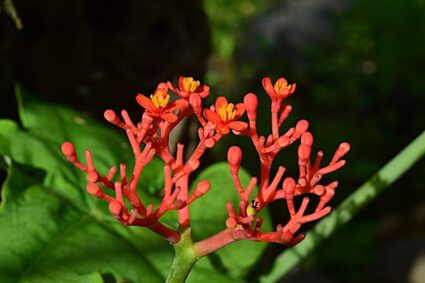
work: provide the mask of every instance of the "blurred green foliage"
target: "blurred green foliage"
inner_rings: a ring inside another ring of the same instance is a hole
[[[243,31],[244,27],[252,17],[266,9],[273,0],[242,0],[238,1],[220,0],[204,0],[204,8],[207,14],[211,33],[211,50],[209,67],[205,76],[206,82],[214,86],[215,92],[228,96],[235,90],[235,86],[238,82],[238,78],[235,77],[236,66],[235,55],[240,39],[241,32]]]
[[[339,141],[343,139],[351,143],[353,151],[347,156],[348,166],[331,177],[340,181],[341,186],[333,203],[334,207],[406,145],[424,129],[425,85],[425,0],[333,1],[222,1],[204,0],[210,20],[214,51],[206,78],[220,94],[233,96],[234,100],[241,100],[246,91],[253,91],[259,95],[261,113],[268,113],[269,102],[261,86],[261,77],[269,76],[275,79],[282,76],[299,85],[296,94],[288,101],[295,107],[291,116],[285,123],[289,129],[300,118],[308,119],[315,138],[315,150],[324,149],[325,157],[331,155]],[[330,275],[339,282],[362,282],[352,271],[364,270],[373,261],[373,257],[362,257],[385,243],[377,239],[383,233],[380,228],[390,215],[401,215],[396,219],[403,219],[405,212],[420,206],[425,196],[422,173],[425,169],[425,163],[421,162],[387,192],[355,218],[353,226],[348,225],[341,233],[337,232],[311,260],[312,266],[325,266],[329,270],[340,270]],[[288,167],[288,175],[296,174],[295,149],[290,149],[281,154],[278,162]],[[393,233],[415,235],[425,229],[398,223],[396,227],[401,227]],[[265,115],[259,119],[260,127],[265,133],[269,129],[270,118]],[[284,208],[273,207],[275,221],[281,218]],[[251,13],[233,13],[242,10],[244,5],[254,6]],[[250,161],[246,166],[252,174],[259,169]],[[215,151],[216,160],[225,154],[221,151]],[[244,153],[252,149],[248,142],[244,145]],[[341,261],[341,251],[345,251],[346,262]],[[298,35],[301,40],[294,44],[293,35]],[[305,13],[293,7],[306,7]],[[322,25],[325,29],[318,32],[315,28]],[[298,19],[294,19],[294,12],[300,12]],[[310,20],[317,17],[319,21]]]

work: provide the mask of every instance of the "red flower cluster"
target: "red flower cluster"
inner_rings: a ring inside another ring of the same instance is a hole
[[[189,175],[199,167],[201,158],[207,148],[211,148],[225,135],[229,134],[231,130],[238,135],[244,135],[250,138],[257,152],[261,169],[259,178],[253,177],[246,187],[242,186],[238,175],[242,159],[242,151],[237,145],[229,148],[227,158],[235,189],[239,195],[238,209],[229,201],[226,206],[228,214],[225,228],[222,232],[193,244],[194,252],[199,256],[206,255],[229,243],[243,239],[278,243],[291,246],[301,241],[305,235],[298,232],[302,224],[316,220],[328,214],[331,209],[327,204],[334,194],[338,183],[319,184],[323,176],[344,166],[345,162],[342,158],[350,149],[349,143],[341,143],[328,165],[321,167],[323,152],[319,151],[313,163],[310,159],[313,141],[313,135],[308,131],[309,123],[305,120],[301,120],[283,134],[279,129],[293,108],[288,104],[283,104],[284,100],[294,93],[296,85],[287,83],[286,79],[280,77],[273,85],[270,78],[263,78],[263,86],[271,101],[271,113],[272,133],[266,136],[260,136],[257,131],[258,101],[257,96],[252,93],[245,95],[243,103],[229,103],[225,97],[218,97],[213,105],[208,108],[203,108],[203,99],[209,95],[209,87],[190,77],[180,77],[176,88],[171,82],[160,83],[154,93],[148,97],[141,94],[137,95],[136,100],[145,110],[141,120],[134,124],[125,110],[121,112],[122,120],[111,110],[105,111],[105,118],[111,123],[125,130],[134,154],[135,164],[131,174],[127,175],[126,165],[120,164],[119,177],[114,181],[117,168],[113,167],[103,176],[94,165],[90,151],[86,151],[86,165],[80,162],[71,143],[66,141],[62,146],[62,151],[69,161],[87,174],[87,192],[108,202],[110,211],[122,224],[144,226],[174,243],[178,243],[182,232],[190,228],[190,215],[188,205],[209,191],[210,185],[208,181],[201,181],[191,194],[188,190]],[[163,198],[161,204],[155,208],[152,204],[144,204],[137,194],[137,184],[144,167],[156,155],[164,161],[164,179]],[[172,129],[184,118],[195,114],[200,124],[198,131],[199,141],[195,149],[188,158],[184,159],[184,144],[178,144],[175,156],[169,148],[169,136]],[[265,232],[261,231],[262,219],[257,214],[270,203],[281,199],[285,200],[290,216],[289,221],[284,225],[278,225],[275,231]],[[279,151],[300,140],[298,147],[298,158],[299,178],[283,177],[286,167],[280,166],[276,174],[271,176],[271,167]],[[159,220],[169,210],[178,210],[179,228],[175,230],[168,227]],[[310,195],[317,195],[320,200],[313,212],[307,213]],[[171,102],[169,90],[175,93],[179,98]],[[303,196],[299,207],[293,203],[298,196]],[[240,121],[245,112],[247,112],[247,121]],[[106,193],[106,189],[111,189],[113,193]],[[254,192],[254,188],[258,183],[258,190]]]

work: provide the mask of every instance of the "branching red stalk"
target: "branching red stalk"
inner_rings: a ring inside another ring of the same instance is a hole
[[[305,120],[301,120],[282,135],[279,128],[292,111],[291,105],[282,103],[295,91],[296,85],[287,83],[284,78],[280,78],[273,84],[269,78],[263,78],[263,86],[271,101],[271,124],[272,133],[266,136],[259,136],[257,132],[258,100],[256,95],[252,93],[245,95],[243,103],[233,104],[228,102],[225,97],[218,97],[214,105],[207,108],[202,108],[202,100],[209,95],[209,87],[189,77],[180,77],[177,88],[169,82],[159,84],[155,92],[149,98],[141,94],[137,95],[136,100],[145,110],[141,120],[134,125],[125,109],[121,113],[121,118],[112,110],[106,110],[104,116],[109,122],[125,131],[132,149],[135,161],[131,176],[126,176],[126,164],[120,165],[118,178],[116,175],[117,169],[114,165],[104,176],[97,170],[93,161],[91,151],[86,150],[86,165],[79,161],[72,142],[65,142],[62,146],[62,151],[68,160],[87,175],[88,184],[87,189],[88,193],[109,203],[109,209],[112,215],[124,225],[146,227],[176,245],[176,257],[183,256],[174,263],[187,273],[198,257],[206,255],[226,245],[239,240],[248,240],[275,243],[292,246],[303,240],[305,235],[299,231],[303,224],[319,219],[330,213],[331,209],[327,204],[333,196],[338,185],[336,181],[323,185],[319,183],[323,176],[341,168],[346,162],[341,158],[350,150],[349,143],[341,143],[327,166],[321,167],[324,152],[318,151],[312,164],[310,160],[314,136],[308,131],[309,123]],[[239,199],[236,211],[233,203],[227,202],[226,207],[228,215],[224,229],[211,237],[192,244],[189,205],[209,191],[211,185],[205,180],[200,182],[190,195],[189,188],[190,174],[199,168],[201,158],[207,149],[214,147],[221,137],[232,132],[237,135],[248,136],[256,149],[261,168],[259,177],[253,177],[248,185],[244,188],[239,179],[239,172],[242,160],[242,150],[237,146],[233,146],[228,149],[227,156],[231,177]],[[156,155],[164,161],[164,184],[162,201],[156,208],[151,204],[145,205],[136,192],[141,189],[139,181],[145,167]],[[200,124],[198,131],[199,142],[189,158],[184,161],[184,145],[179,143],[174,157],[169,147],[169,136],[174,127],[186,117],[195,115]],[[284,198],[289,214],[289,221],[283,225],[278,224],[274,231],[262,232],[263,219],[257,214],[270,203]],[[275,175],[271,177],[271,169],[276,155],[283,149],[298,141],[298,178],[284,177],[286,168],[280,165]],[[160,218],[170,210],[178,211],[178,229],[174,230],[161,223]],[[311,194],[319,197],[319,202],[312,213],[307,213]],[[175,278],[186,278],[188,274],[179,276],[174,268],[168,282],[181,282]],[[169,89],[181,97],[174,101],[170,101]],[[296,207],[293,199],[303,196],[300,207]],[[246,111],[248,123],[239,120]],[[257,181],[259,189],[253,194]],[[188,257],[188,264],[184,263],[183,257]]]

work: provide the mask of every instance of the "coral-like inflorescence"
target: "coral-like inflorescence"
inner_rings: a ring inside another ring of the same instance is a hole
[[[178,243],[182,232],[190,228],[190,216],[188,206],[194,201],[209,191],[210,185],[208,181],[202,181],[197,184],[196,189],[189,193],[189,176],[200,166],[200,160],[207,148],[214,147],[221,137],[230,133],[246,136],[250,138],[258,154],[261,170],[258,178],[253,176],[247,186],[243,187],[238,176],[242,159],[242,150],[237,146],[233,146],[228,149],[227,158],[234,186],[239,197],[237,210],[232,202],[227,202],[226,206],[228,218],[222,231],[193,245],[195,253],[199,256],[206,255],[229,243],[243,239],[248,240],[277,243],[293,247],[306,236],[299,231],[302,224],[322,218],[332,210],[327,204],[333,196],[338,185],[336,181],[324,185],[319,183],[323,176],[341,168],[346,163],[341,158],[350,150],[349,143],[341,143],[327,166],[321,167],[322,151],[317,152],[313,163],[311,159],[313,136],[308,130],[309,125],[306,120],[301,120],[294,126],[281,135],[280,127],[289,115],[292,109],[291,105],[282,103],[295,92],[296,84],[288,84],[286,79],[280,78],[273,84],[269,78],[263,78],[263,86],[271,101],[271,134],[267,136],[259,136],[257,129],[257,118],[258,100],[256,94],[250,93],[245,95],[243,103],[232,104],[224,97],[218,97],[214,105],[203,109],[203,99],[209,95],[209,87],[190,77],[180,77],[176,88],[169,82],[159,84],[155,92],[149,97],[139,94],[135,99],[145,110],[141,120],[135,124],[124,109],[121,113],[121,118],[112,110],[105,111],[104,117],[112,124],[123,129],[126,133],[134,153],[135,163],[131,176],[127,176],[125,163],[119,166],[119,177],[115,177],[118,168],[112,166],[105,176],[97,170],[92,159],[91,151],[86,150],[86,164],[81,163],[77,157],[74,147],[69,141],[62,144],[62,152],[75,166],[86,173],[88,182],[87,187],[88,193],[109,203],[109,209],[112,215],[125,225],[143,226],[157,233],[172,243]],[[164,182],[162,202],[156,208],[151,204],[144,204],[137,192],[137,184],[144,168],[155,155],[164,161]],[[189,157],[184,160],[184,144],[178,144],[175,157],[169,147],[170,132],[183,118],[195,115],[200,124],[198,131],[198,144]],[[274,231],[268,232],[262,231],[262,218],[257,214],[270,203],[281,199],[285,201],[290,217],[286,224],[278,225]],[[271,176],[271,169],[274,159],[279,151],[298,141],[299,178],[283,177],[286,168],[280,165],[276,174]],[[174,230],[161,223],[160,217],[170,210],[178,210],[179,229]],[[315,195],[320,199],[313,211],[306,213],[311,195]],[[177,94],[179,98],[170,102],[169,90]],[[294,198],[303,195],[299,208],[294,203]],[[239,121],[246,111],[248,121]]]

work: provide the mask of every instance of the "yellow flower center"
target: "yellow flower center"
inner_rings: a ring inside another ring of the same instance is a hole
[[[217,111],[222,121],[224,121],[233,120],[236,114],[236,110],[234,108],[234,104],[232,103],[228,103],[230,104],[223,104]]]
[[[289,84],[287,84],[287,82],[283,80],[282,80],[275,82],[274,88],[277,94],[278,93],[279,93],[285,89],[285,88],[289,90],[291,87],[291,85]]]
[[[196,81],[191,77],[185,77],[183,80],[183,85],[184,91],[191,92],[191,93],[195,91],[200,85],[200,81]]]
[[[150,95],[150,98],[156,108],[163,108],[168,104],[170,97],[171,96],[165,93],[165,95],[162,91],[158,90],[152,95]]]

